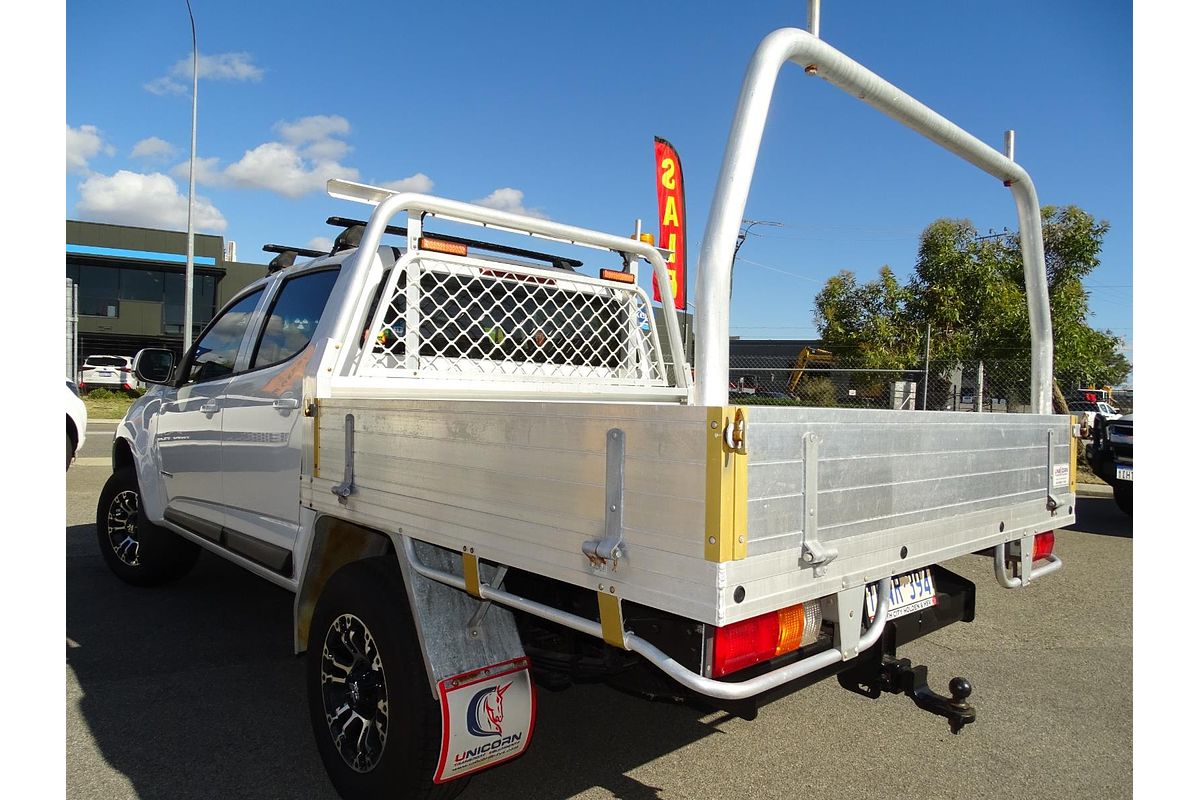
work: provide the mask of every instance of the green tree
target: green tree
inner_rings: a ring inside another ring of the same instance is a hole
[[[909,289],[898,282],[893,272],[885,265],[880,270],[879,279],[860,284],[852,272],[844,270],[829,279],[815,300],[816,322],[825,346],[838,355],[840,361],[858,367],[888,369],[911,368],[923,335],[912,324],[907,309],[911,301]]]
[[[815,324],[830,348],[861,354],[865,366],[912,367],[921,361],[925,325],[931,326],[931,358],[953,360],[965,364],[1007,362],[1025,362],[1025,370],[1007,370],[1013,378],[1001,392],[1011,397],[1027,397],[1030,342],[1023,266],[1017,234],[983,238],[968,220],[940,219],[928,226],[920,238],[913,274],[906,286],[900,286],[889,268],[882,268],[879,280],[858,285],[853,274],[845,271],[830,279],[815,299]],[[1127,378],[1132,366],[1121,353],[1119,339],[1110,332],[1097,330],[1088,325],[1088,294],[1082,281],[1099,265],[1103,239],[1110,226],[1075,206],[1042,208],[1043,236],[1055,347],[1055,375],[1064,384],[1118,384]]]

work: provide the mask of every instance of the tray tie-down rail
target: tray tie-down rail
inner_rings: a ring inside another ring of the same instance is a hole
[[[687,668],[638,635],[620,628],[615,634],[611,627],[606,631],[603,624],[511,593],[482,582],[469,586],[466,578],[427,565],[420,561],[410,536],[402,536],[403,556],[417,573],[426,578],[469,593],[485,601],[492,601],[513,609],[525,612],[610,643],[636,653],[684,687],[717,700],[743,700],[856,656],[872,647],[882,636],[890,603],[890,575],[876,582],[878,605],[874,620],[852,645],[846,640],[842,648],[834,647],[745,681],[726,682],[704,677]],[[857,599],[857,608],[862,609],[863,586],[847,593]],[[840,633],[846,622],[839,622],[839,641],[852,637]],[[619,602],[605,604],[619,609]],[[844,619],[860,619],[857,613]],[[601,598],[610,599],[609,593],[602,593]]]

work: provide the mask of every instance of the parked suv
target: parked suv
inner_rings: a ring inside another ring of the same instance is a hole
[[[79,379],[79,387],[82,393],[98,388],[134,393],[145,388],[144,384],[137,379],[133,371],[133,359],[127,356],[105,355],[93,355],[86,358],[80,370]]]
[[[1096,474],[1112,486],[1115,501],[1120,509],[1127,514],[1132,515],[1133,488],[1132,444],[1133,428],[1133,414],[1113,420],[1101,419],[1093,431],[1093,440],[1086,450],[1088,463]]]

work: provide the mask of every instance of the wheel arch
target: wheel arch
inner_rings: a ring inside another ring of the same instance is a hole
[[[128,469],[132,471],[136,471],[136,463],[131,442],[118,434],[114,439],[111,456],[112,468],[114,473],[122,469]]]
[[[368,558],[395,553],[395,544],[388,535],[380,531],[329,515],[321,515],[313,526],[313,538],[296,593],[294,604],[294,647],[296,653],[304,652],[307,648],[311,624],[317,601],[332,575],[347,564]]]

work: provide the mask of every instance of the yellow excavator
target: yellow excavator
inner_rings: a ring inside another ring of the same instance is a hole
[[[788,395],[795,395],[805,369],[813,364],[829,364],[833,362],[833,356],[831,352],[820,348],[811,348],[806,346],[799,353],[793,366],[787,389]]]

